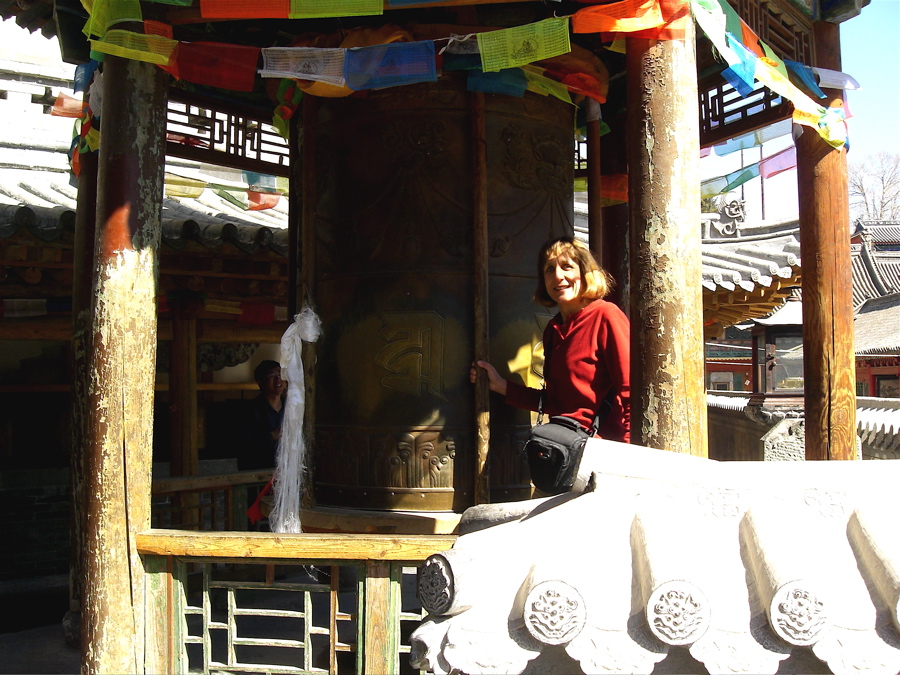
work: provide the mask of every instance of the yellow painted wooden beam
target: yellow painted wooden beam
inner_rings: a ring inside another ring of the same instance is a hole
[[[279,534],[255,532],[192,532],[176,530],[153,530],[136,535],[137,550],[144,555],[166,555],[208,558],[231,558],[329,560],[387,560],[424,561],[428,556],[451,548],[456,540],[456,535],[409,535],[403,536],[368,534],[305,533],[297,534]]]

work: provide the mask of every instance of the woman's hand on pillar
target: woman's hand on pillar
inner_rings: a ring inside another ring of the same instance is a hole
[[[480,360],[472,364],[470,371],[470,382],[475,383],[477,376],[477,367],[483,368],[488,378],[490,390],[505,396],[507,391],[507,381],[499,375],[497,371],[489,362]]]

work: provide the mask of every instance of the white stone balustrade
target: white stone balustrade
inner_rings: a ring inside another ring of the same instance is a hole
[[[581,485],[593,491],[516,504],[478,506],[463,516],[460,537],[452,550],[431,558],[422,573],[420,593],[430,614],[412,636],[413,664],[438,673],[654,673],[900,673],[900,530],[894,518],[896,485],[900,484],[900,460],[857,462],[718,462],[606,441],[590,440],[582,465]]]

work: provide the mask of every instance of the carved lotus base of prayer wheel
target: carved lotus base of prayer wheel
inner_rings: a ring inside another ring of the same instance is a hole
[[[315,495],[317,504],[393,510],[461,510],[472,504],[475,445],[474,388],[468,379],[474,341],[474,280],[470,97],[463,76],[454,72],[433,83],[370,92],[365,98],[322,99],[318,118],[316,300],[324,331],[317,348],[316,388]],[[491,360],[502,374],[538,385],[532,362],[550,312],[533,303],[536,251],[546,239],[573,232],[573,106],[557,99],[526,93],[524,98],[486,94],[486,124],[489,232],[489,296]],[[529,414],[493,399],[489,467],[493,502],[530,497],[528,473],[521,449],[530,427]]]

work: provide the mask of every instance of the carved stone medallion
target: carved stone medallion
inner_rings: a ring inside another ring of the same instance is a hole
[[[830,624],[825,603],[820,600],[815,593],[794,583],[789,583],[781,587],[776,593],[770,605],[770,622],[773,629],[777,634],[791,644],[800,646],[813,644],[818,641],[825,630]]]
[[[651,594],[646,609],[648,624],[654,635],[664,643],[675,646],[691,644],[700,638],[706,631],[710,622],[710,613],[709,604],[704,594],[695,585],[682,581],[671,581],[663,584]]]
[[[454,585],[452,572],[446,559],[440,554],[430,555],[419,571],[417,579],[417,596],[423,607],[429,615],[436,616],[442,615],[449,611],[454,595]]]
[[[568,643],[580,633],[586,622],[586,612],[584,600],[577,590],[563,581],[551,580],[539,583],[528,593],[524,608],[524,619],[527,630],[539,642],[549,645],[559,645]]]

